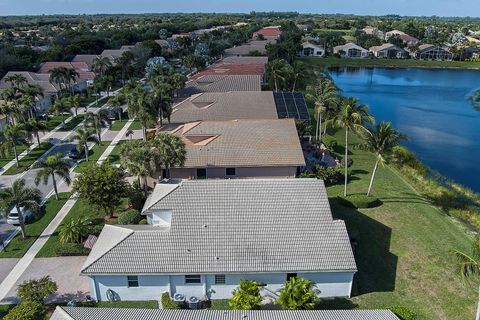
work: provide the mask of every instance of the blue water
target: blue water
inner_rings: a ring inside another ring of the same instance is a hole
[[[400,69],[368,68],[341,68],[330,70],[333,79],[344,95],[358,98],[362,103],[367,104],[378,123],[382,120],[390,121],[397,128],[408,136],[409,140],[404,143],[423,162],[433,169],[450,179],[480,192],[480,112],[473,109],[467,98],[474,90],[480,88],[480,71],[460,70],[418,69],[414,68]]]

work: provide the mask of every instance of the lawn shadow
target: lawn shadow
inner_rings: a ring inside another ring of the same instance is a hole
[[[406,196],[396,197],[382,197],[381,199],[383,203],[413,203],[426,204],[430,204],[430,202],[426,199],[416,193],[406,192],[401,193],[405,195]]]
[[[388,227],[362,213],[356,209],[344,207],[339,204],[336,198],[330,198],[330,202],[334,218],[344,220],[351,240],[358,271],[355,275],[354,280],[354,287],[352,291],[352,295],[360,295],[372,292],[389,292],[395,290],[395,282],[397,269],[398,257],[390,252],[390,246],[392,229]]]

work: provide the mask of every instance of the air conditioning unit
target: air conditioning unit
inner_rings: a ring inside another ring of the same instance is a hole
[[[184,295],[180,293],[175,293],[173,297],[173,301],[182,306],[184,306],[186,301],[186,299],[185,295]]]
[[[197,297],[193,296],[191,297],[190,297],[188,301],[188,305],[189,309],[200,309],[200,301]]]

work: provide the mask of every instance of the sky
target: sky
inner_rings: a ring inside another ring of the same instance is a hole
[[[218,0],[212,1],[202,0],[85,0],[0,0],[0,16],[7,15],[18,15],[69,14],[123,13],[150,13],[173,12],[219,12],[224,13],[229,12],[272,11],[295,11],[303,13],[327,13],[332,14],[337,13],[367,15],[375,15],[394,14],[414,16],[480,16],[480,0],[385,0],[294,0]]]

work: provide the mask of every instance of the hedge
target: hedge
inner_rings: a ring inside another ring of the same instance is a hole
[[[87,255],[90,253],[90,249],[84,247],[80,244],[70,243],[64,243],[66,244],[62,244],[55,249],[55,252],[57,256],[82,256]]]
[[[129,210],[121,213],[118,218],[118,224],[123,225],[129,225],[138,224],[139,222],[142,218],[139,211],[135,209],[131,209]]]
[[[363,208],[373,208],[382,205],[382,202],[378,199],[372,196],[368,196],[365,194],[353,194],[351,195],[347,195],[346,197],[340,196],[338,198],[339,203],[344,206],[349,207],[360,209]]]

